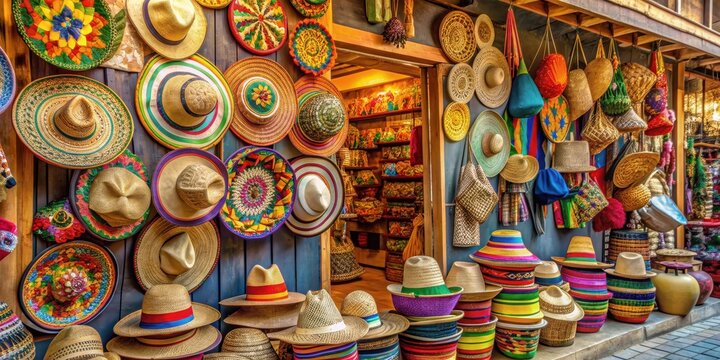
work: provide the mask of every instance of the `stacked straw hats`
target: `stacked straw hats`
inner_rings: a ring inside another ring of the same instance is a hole
[[[612,295],[607,288],[607,278],[603,270],[613,265],[602,263],[597,261],[591,237],[576,236],[571,239],[566,257],[551,257],[554,261],[562,266],[561,272],[563,279],[570,284],[570,294],[585,312],[585,316],[578,322],[577,332],[590,333],[599,331],[607,319],[608,302]]]
[[[541,309],[548,323],[546,327],[541,330],[540,341],[543,345],[558,347],[569,346],[573,344],[576,335],[577,321],[583,318],[584,312],[582,308],[575,303],[573,299],[569,294],[558,287],[553,285],[540,294],[540,303]]]
[[[569,293],[570,289],[569,283],[563,280],[558,265],[552,261],[541,261],[543,262],[535,267],[535,281],[539,286],[539,291],[541,292],[545,290],[550,286],[556,286]]]
[[[305,295],[295,292],[289,292],[282,274],[278,266],[274,264],[267,269],[259,265],[255,265],[251,270],[246,279],[246,294],[222,300],[219,305],[238,308],[236,312],[225,318],[224,322],[228,324],[264,330],[275,330],[288,328],[296,324],[301,305],[305,299]]]
[[[278,356],[267,336],[261,330],[250,328],[238,328],[227,333],[222,343],[221,350],[225,357],[231,354],[257,360],[277,360]]]
[[[32,335],[25,327],[19,318],[5,302],[0,302],[0,358],[6,359],[33,360],[36,353],[34,340]]]
[[[618,255],[614,269],[606,269],[608,288],[612,293],[609,305],[609,312],[615,320],[633,324],[643,323],[647,320],[655,305],[656,290],[651,280],[656,274],[646,270],[646,264],[641,254],[630,252],[623,252]]]
[[[345,316],[353,316],[360,317],[368,323],[369,329],[368,333],[358,341],[358,354],[360,359],[400,359],[400,348],[398,334],[407,330],[410,325],[409,321],[404,317],[400,315],[392,313],[378,313],[377,305],[374,298],[366,292],[358,290],[352,292],[346,296],[342,303],[341,314]]]
[[[43,360],[89,359],[92,360],[120,360],[117,354],[103,351],[103,347],[102,340],[99,333],[93,327],[82,325],[75,325],[62,329],[53,339],[49,345]]]
[[[646,269],[651,269],[650,254],[650,243],[648,233],[643,230],[611,230],[610,235],[607,260],[612,263],[616,262],[620,254],[626,252],[636,253],[642,256]]]

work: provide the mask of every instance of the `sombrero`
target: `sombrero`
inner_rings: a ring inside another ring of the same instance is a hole
[[[70,188],[70,202],[74,212],[90,234],[100,239],[112,241],[125,239],[132,236],[139,231],[146,221],[150,212],[151,199],[150,188],[150,177],[147,169],[140,158],[127,149],[123,154],[111,162],[105,165],[86,170],[77,170],[73,175]]]
[[[481,50],[492,45],[494,43],[495,35],[494,26],[492,21],[489,16],[485,14],[481,14],[475,21],[474,32],[476,42],[478,46]]]
[[[459,141],[466,137],[470,124],[470,109],[466,104],[458,102],[451,102],[445,109],[443,116],[443,128],[446,136],[452,141]],[[463,63],[456,65],[457,66],[463,64]]]
[[[64,198],[49,202],[46,206],[39,208],[33,218],[33,234],[45,241],[52,243],[62,243],[79,238],[86,230],[84,226],[81,222],[75,215],[69,200]]]
[[[190,57],[198,51],[202,45],[207,31],[207,22],[201,6],[193,0],[127,0],[126,7],[128,16],[140,36],[151,48],[164,57],[170,59],[182,59]]]
[[[77,240],[48,248],[35,258],[26,269],[20,282],[19,290],[22,309],[28,319],[32,321],[36,330],[49,333],[55,333],[65,327],[89,322],[103,311],[112,298],[117,280],[117,265],[114,255],[104,247],[90,242]]]
[[[356,290],[348,294],[342,302],[341,310],[341,314],[345,316],[355,316],[361,318],[367,322],[369,326],[369,331],[361,340],[365,341],[382,338],[398,334],[408,329],[410,322],[404,317],[400,315],[392,313],[378,313],[377,305],[373,296],[366,292],[360,290]]]
[[[566,257],[562,257],[552,256],[552,260],[562,266],[566,266],[571,268],[592,269],[603,269],[612,267],[612,265],[596,261],[596,256],[591,237],[581,236],[574,236],[570,241],[567,251]]]
[[[521,232],[514,230],[497,230],[492,232],[491,236],[486,245],[469,256],[476,262],[483,265],[511,267],[525,267],[534,265],[538,265],[541,263],[540,259],[526,248],[523,241]]]
[[[537,175],[539,171],[539,164],[537,159],[528,155],[516,154],[509,157],[507,162],[500,174],[502,178],[510,182],[518,184],[526,183],[532,181]]]
[[[231,125],[235,105],[230,88],[221,71],[207,59],[199,55],[194,55],[184,60],[171,60],[157,55],[146,63],[138,79],[135,95],[135,104],[139,120],[150,135],[162,145],[171,149],[184,148],[194,148],[207,149],[218,143],[223,137]]]
[[[131,141],[134,128],[133,121],[129,111],[122,100],[114,91],[104,84],[92,79],[77,75],[57,75],[42,78],[34,81],[23,89],[18,96],[13,108],[13,123],[19,138],[40,159],[54,165],[67,168],[84,169],[98,166],[108,163],[123,153]]]
[[[509,156],[511,143],[507,126],[501,117],[497,113],[487,110],[479,114],[475,121],[471,130],[469,140],[471,149],[475,158],[484,171],[488,178],[498,175],[505,165]]]
[[[334,66],[337,55],[335,44],[330,32],[319,21],[312,19],[303,19],[298,22],[290,35],[289,50],[293,61],[304,73],[319,76],[330,70]]]
[[[330,1],[324,0],[290,0],[292,5],[302,16],[310,18],[318,18],[324,15],[330,6]]]
[[[267,55],[275,52],[284,46],[287,39],[287,18],[283,7],[280,0],[272,0],[259,2],[251,0],[233,0],[228,9],[228,19],[231,32],[237,41],[243,48],[251,53],[258,55]]]
[[[199,225],[187,227],[176,226],[161,217],[158,217],[145,227],[136,240],[134,252],[134,271],[139,285],[145,290],[160,284],[181,284],[190,292],[196,290],[212,273],[218,262],[220,254],[220,239],[217,226],[212,220]]]
[[[87,70],[98,66],[114,54],[112,52],[114,45],[122,41],[124,24],[117,23],[108,6],[104,0],[92,0],[88,1],[72,0],[55,1],[49,2],[42,0],[12,0],[12,10],[18,31],[27,45],[38,57],[55,66],[69,70],[80,71]]]
[[[619,160],[613,172],[613,184],[618,188],[625,188],[644,180],[655,170],[660,160],[660,154],[655,152],[645,151],[641,151],[625,155]]]
[[[266,269],[260,265],[255,265],[251,270],[246,279],[246,294],[233,297],[220,301],[220,305],[232,307],[238,306],[245,307],[260,307],[290,305],[301,303],[305,300],[305,295],[300,293],[288,291],[284,278],[278,266],[275,264]]]
[[[462,286],[464,290],[459,302],[481,302],[489,300],[493,298],[502,290],[501,286],[486,284],[479,266],[479,264],[461,261],[456,261],[453,264],[446,278],[446,282],[447,286],[452,287]]]
[[[13,65],[5,51],[0,46],[0,114],[2,114],[11,104],[16,92],[16,79]]]
[[[224,203],[220,212],[220,217],[224,226],[233,233],[245,239],[257,239],[269,236],[280,228],[285,222],[292,211],[296,192],[296,180],[291,164],[277,152],[271,149],[251,147],[244,147],[229,156],[226,160],[226,166],[228,174],[229,190]]]
[[[512,80],[508,64],[506,59],[502,52],[492,46],[488,46],[480,50],[473,63],[473,69],[475,73],[475,91],[476,95],[482,104],[490,108],[496,108],[502,105],[507,100],[510,95]]]
[[[239,137],[247,143],[263,146],[268,146],[276,143],[286,136],[294,124],[298,111],[297,100],[291,77],[285,69],[274,61],[265,58],[251,57],[239,61],[232,65],[225,71],[225,75],[235,97],[240,105],[235,113],[231,129]]]
[[[551,99],[544,98],[544,105],[539,114],[539,119],[541,127],[547,139],[554,143],[563,142],[567,135],[570,128],[571,122],[569,118],[569,109],[568,102],[562,95]]]
[[[229,184],[226,170],[221,160],[209,152],[202,150],[188,148],[171,151],[161,158],[156,167],[152,181],[152,188],[153,202],[159,214],[172,223],[179,226],[189,226],[198,225],[213,219],[219,212]]]
[[[291,214],[286,223],[288,228],[297,235],[305,237],[311,237],[320,234],[331,227],[342,211],[344,199],[344,188],[340,170],[334,162],[324,157],[310,156],[301,156],[289,161],[295,173],[297,181],[297,193],[295,205]]]
[[[342,101],[343,97],[339,90],[327,79],[323,77],[304,76],[296,81],[295,88],[300,110],[295,123],[290,132],[289,137],[294,146],[302,153],[307,155],[328,156],[336,153],[344,144],[349,130],[349,120]]]

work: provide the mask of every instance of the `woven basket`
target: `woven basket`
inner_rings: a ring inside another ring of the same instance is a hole
[[[646,151],[642,151],[626,155],[619,161],[614,173],[613,174],[613,184],[618,188],[625,188],[630,186],[639,181],[644,181],[649,174],[654,171],[660,160],[660,154],[658,153]]]
[[[620,133],[626,133],[630,132],[643,131],[647,128],[647,124],[637,113],[631,106],[626,112],[618,116],[614,117],[613,123]]]
[[[623,63],[620,67],[623,74],[628,94],[632,102],[635,103],[642,102],[647,94],[656,82],[657,77],[651,70],[644,66],[636,63]]]
[[[440,25],[439,32],[439,37],[442,49],[449,59],[456,63],[467,62],[474,56],[477,49],[474,34],[474,23],[471,17],[463,11],[456,10],[448,13],[443,19]]]
[[[476,81],[473,67],[465,63],[458,63],[449,72],[447,80],[447,88],[452,101],[465,104],[471,100],[474,94]]]
[[[596,105],[593,112],[590,116],[589,120],[583,129],[581,135],[582,139],[589,143],[591,156],[599,153],[609,145],[616,141],[621,136],[619,132],[601,109],[599,105]]]
[[[600,100],[603,111],[610,115],[617,115],[622,114],[631,109],[631,101],[626,88],[624,77],[620,68],[615,71],[611,85]]]
[[[589,86],[587,77],[584,71],[580,69],[570,70],[568,74],[568,84],[564,92],[564,94],[570,106],[570,120],[573,121],[577,119],[587,112],[592,109],[593,105],[592,95]]]
[[[614,198],[621,202],[625,211],[627,212],[637,210],[647,205],[651,197],[650,190],[644,184],[640,184],[619,190],[614,193]]]
[[[557,347],[563,347],[573,345],[576,335],[577,321],[567,321],[554,319],[546,317],[548,325],[541,330],[540,335],[540,342],[546,346]]]
[[[595,101],[599,100],[609,88],[613,79],[613,67],[611,61],[606,58],[596,58],[589,62],[585,68],[584,71],[588,80],[589,87],[591,92],[592,100]]]

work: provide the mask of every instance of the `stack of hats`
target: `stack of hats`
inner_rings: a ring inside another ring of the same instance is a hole
[[[19,318],[6,303],[0,301],[0,359],[7,359],[30,360],[35,359],[35,346],[33,338],[31,334],[22,323]]]
[[[486,283],[504,287],[501,291],[492,301],[492,314],[498,319],[495,342],[497,347],[504,355],[514,358],[531,358],[535,356],[539,341],[540,331],[547,323],[543,318],[539,303],[539,287],[535,282],[534,270],[537,265],[541,264],[540,260],[526,248],[520,232],[513,230],[498,230],[493,232],[487,244],[469,257],[480,264],[483,277]]]
[[[552,257],[553,260],[562,266],[561,272],[562,278],[570,284],[570,294],[585,312],[585,316],[578,322],[577,331],[583,333],[591,333],[599,331],[607,319],[608,303],[613,294],[608,292],[606,275],[603,269],[611,267],[611,264],[602,263],[597,261],[591,237],[576,236],[571,239],[566,257]]]
[[[492,299],[502,290],[500,286],[485,284],[479,265],[474,263],[458,261],[454,263],[447,276],[446,281],[447,286],[455,286],[464,285],[464,291],[455,309],[463,311],[465,316],[457,323],[463,330],[457,349],[457,359],[490,359],[493,348],[497,318],[491,315],[491,309]]]
[[[458,322],[463,316],[463,312],[458,310],[453,310],[450,315],[419,317],[407,316],[410,323],[410,327],[400,335],[400,341],[403,359],[431,359],[436,360],[443,359],[455,359],[457,355],[458,342],[464,330],[458,326]]]
[[[613,318],[621,322],[632,323],[636,324],[643,323],[647,320],[655,305],[655,296],[656,290],[651,280],[657,273],[646,271],[643,258],[640,254],[627,252],[622,252],[618,257],[614,269],[606,269],[608,288],[613,294],[609,304],[609,311]]]
[[[647,232],[642,230],[612,230],[610,236],[607,260],[612,263],[616,262],[620,253],[627,252],[633,252],[642,255],[647,270],[651,270],[650,255],[650,244]]]
[[[541,343],[548,346],[559,347],[568,346],[573,345],[576,333],[577,322],[584,317],[584,312],[582,308],[576,304],[571,296],[560,288],[556,286],[550,286],[548,289],[540,294],[540,305],[548,325],[541,330],[540,339]]]
[[[93,327],[82,325],[75,325],[64,328],[53,339],[49,345],[43,360],[61,360],[80,359],[103,360],[121,360],[117,354],[109,352],[103,352],[103,347],[102,340],[99,333]]]
[[[570,292],[570,287],[569,283],[563,280],[558,266],[555,262],[549,261],[541,261],[543,262],[535,267],[535,283],[539,285],[539,291],[542,292],[551,286],[556,286],[566,292]]]
[[[278,356],[268,338],[263,332],[257,329],[249,328],[239,328],[228,332],[223,341],[221,350],[223,354],[235,354],[255,360],[278,360]]]
[[[331,263],[331,282],[343,282],[353,280],[360,277],[365,272],[364,268],[360,266],[355,256],[354,246],[351,240],[347,227],[347,222],[343,219],[337,219],[333,226],[333,240],[331,243],[330,257]]]
[[[404,266],[403,253],[401,252],[394,252],[388,250],[386,255],[385,264],[385,274],[386,280],[393,282],[401,282],[403,278],[403,270]]]
[[[366,292],[360,290],[356,290],[347,295],[343,301],[341,310],[341,314],[345,316],[353,316],[360,317],[368,323],[369,329],[368,333],[357,342],[359,359],[388,360],[400,359],[400,350],[398,334],[408,329],[410,324],[408,320],[400,315],[386,312],[379,314],[375,300],[372,296]]]

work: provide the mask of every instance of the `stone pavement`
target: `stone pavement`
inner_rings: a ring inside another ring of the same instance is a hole
[[[622,351],[617,352],[610,356],[603,360],[653,360],[660,359],[679,360],[683,359],[704,360],[720,359],[720,316],[716,316],[689,326],[684,327],[660,336],[652,338]]]

